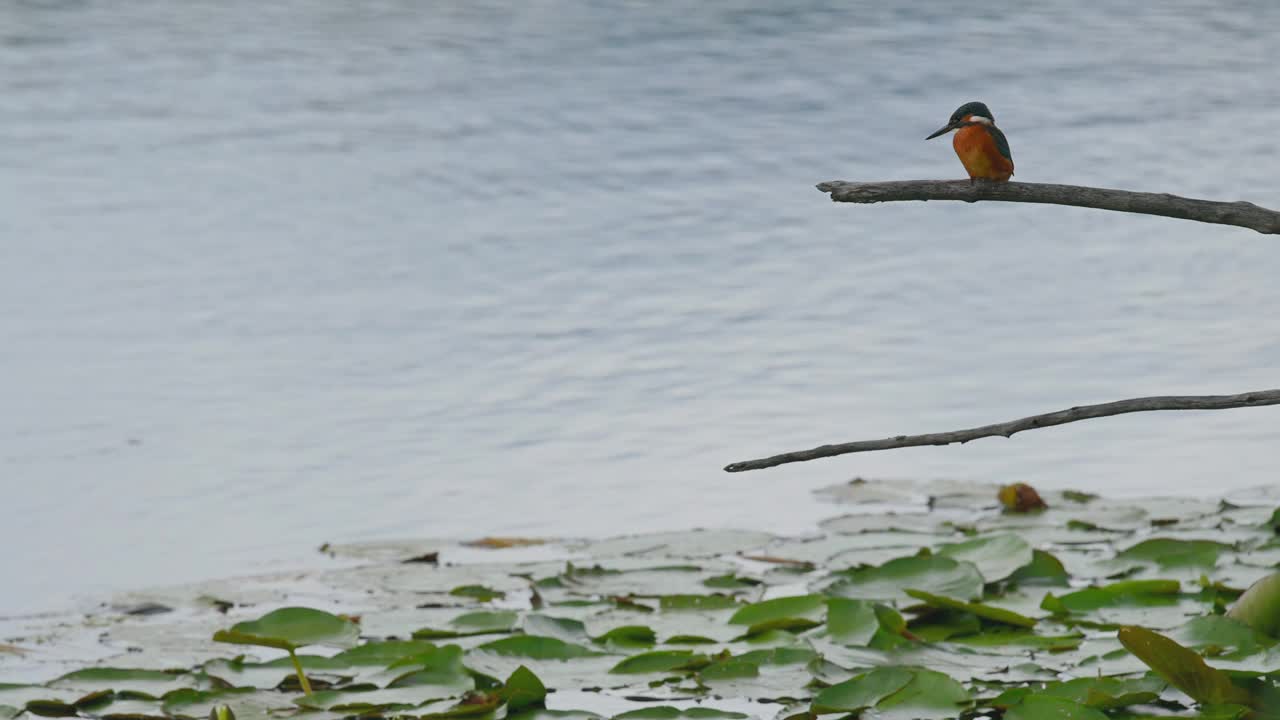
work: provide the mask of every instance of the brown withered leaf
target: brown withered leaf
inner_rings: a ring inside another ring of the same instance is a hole
[[[1049,507],[1034,488],[1024,483],[1014,483],[1001,488],[998,493],[998,498],[1004,508],[1005,512],[1016,513],[1026,513],[1044,510]]]
[[[492,537],[490,536],[463,543],[464,546],[471,547],[491,549],[504,549],[518,547],[536,546],[545,544],[547,541],[542,539],[514,537]]]

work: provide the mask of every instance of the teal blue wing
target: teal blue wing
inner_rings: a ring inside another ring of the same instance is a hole
[[[1012,157],[1010,148],[1007,140],[1000,128],[993,126],[984,126],[993,138],[1000,153],[1006,158],[1012,162]]]

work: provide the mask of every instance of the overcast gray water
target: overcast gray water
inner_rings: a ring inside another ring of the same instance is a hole
[[[0,612],[24,612],[106,592],[316,562],[320,542],[418,536],[601,535],[713,525],[799,533],[827,513],[809,491],[854,476],[1020,481],[1122,494],[1211,493],[1276,481],[1280,409],[1126,416],[959,446],[862,455],[733,476],[719,470],[727,462],[830,442],[960,428],[1078,404],[1146,394],[1236,392],[1280,385],[1280,241],[1242,229],[1050,206],[945,203],[836,206],[812,188],[815,181],[963,176],[947,140],[923,141],[964,100],[987,101],[1012,145],[1019,180],[1121,187],[1280,206],[1280,2],[1030,3],[827,2],[339,1],[17,1],[0,3],[0,543]]]

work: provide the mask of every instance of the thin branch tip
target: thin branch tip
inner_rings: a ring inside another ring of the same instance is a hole
[[[1093,405],[1076,406],[1065,410],[1031,416],[1007,422],[960,430],[911,436],[900,435],[880,440],[869,440],[824,445],[808,450],[790,452],[759,459],[731,463],[724,468],[728,473],[768,468],[784,464],[807,461],[847,454],[911,447],[962,444],[981,438],[1000,436],[1010,439],[1016,433],[1091,419],[1138,412],[1173,410],[1211,410],[1280,405],[1280,388],[1229,395],[1195,396],[1156,396],[1135,398]]]
[[[819,190],[828,193],[833,201],[868,204],[897,201],[955,200],[971,203],[983,200],[1063,205],[1160,216],[1241,227],[1265,234],[1280,234],[1280,211],[1268,209],[1247,201],[1215,201],[1182,197],[1167,193],[1154,193],[1071,185],[1018,182],[990,182],[972,183],[966,180],[911,180],[866,182],[826,181],[816,185]]]

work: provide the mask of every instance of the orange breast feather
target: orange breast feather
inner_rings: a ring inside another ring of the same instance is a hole
[[[971,178],[980,178],[999,181],[1007,181],[1013,173],[1014,167],[1012,161],[1001,153],[993,137],[984,127],[977,125],[960,128],[954,135],[953,146],[955,151]]]

